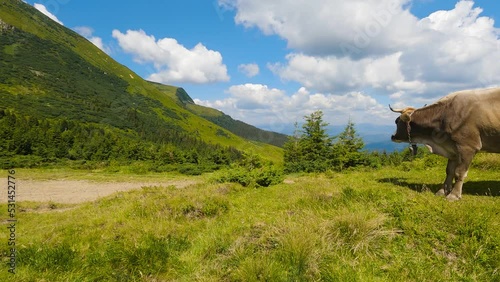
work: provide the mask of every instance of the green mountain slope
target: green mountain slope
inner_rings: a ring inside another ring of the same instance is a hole
[[[36,155],[42,158],[60,158],[102,160],[110,159],[170,159],[170,163],[228,163],[241,157],[241,152],[257,154],[279,162],[283,152],[276,147],[244,139],[184,108],[178,101],[115,61],[87,40],[76,33],[54,22],[26,3],[16,0],[0,1],[0,119],[0,138],[4,141],[0,147],[0,156],[23,155]],[[96,143],[93,148],[89,143]],[[102,153],[96,156],[98,150]]]
[[[288,136],[284,134],[263,130],[238,120],[234,120],[231,116],[227,115],[220,111],[215,109],[195,104],[193,100],[183,88],[178,88],[171,86],[151,82],[156,88],[170,96],[172,99],[176,99],[178,104],[195,114],[226,129],[235,134],[246,139],[271,144],[280,147],[288,140]]]

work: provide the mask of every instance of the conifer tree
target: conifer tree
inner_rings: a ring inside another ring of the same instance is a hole
[[[306,122],[303,124],[301,134],[298,136],[291,137],[284,147],[285,149],[285,170],[288,172],[302,171],[311,172],[319,172],[327,170],[328,166],[329,158],[331,154],[332,143],[332,139],[326,132],[327,123],[323,121],[323,111],[317,111],[309,115],[304,117]]]
[[[333,147],[333,158],[332,162],[336,169],[341,170],[350,167],[356,166],[362,164],[365,160],[365,154],[361,151],[364,147],[364,142],[362,138],[357,135],[354,124],[350,118],[348,123],[344,129],[339,135],[336,142]]]

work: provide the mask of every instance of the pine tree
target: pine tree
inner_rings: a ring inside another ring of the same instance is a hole
[[[301,135],[291,137],[285,145],[285,170],[288,172],[304,171],[309,172],[321,172],[327,170],[330,154],[331,156],[332,139],[326,132],[327,123],[323,121],[323,115],[322,111],[317,111],[309,115],[304,117],[306,122],[302,127]]]
[[[364,163],[365,159],[365,154],[361,151],[364,147],[364,142],[362,138],[357,135],[354,124],[350,118],[343,132],[339,134],[337,138],[337,142],[333,145],[333,154],[334,156],[332,161],[334,166],[339,170],[342,170],[346,168],[356,166]]]

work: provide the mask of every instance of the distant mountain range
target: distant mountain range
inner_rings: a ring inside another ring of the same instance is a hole
[[[391,141],[391,135],[395,133],[396,128],[395,126],[385,125],[363,124],[356,124],[356,130],[360,137],[362,137],[365,143],[365,148],[369,151],[381,151],[391,152],[395,150],[399,151],[404,149],[408,147],[408,144],[400,143],[395,143]],[[335,130],[341,130],[337,132],[340,132],[344,128],[339,128]]]

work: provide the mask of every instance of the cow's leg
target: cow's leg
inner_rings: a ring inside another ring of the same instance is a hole
[[[458,163],[455,170],[455,183],[451,192],[446,196],[447,200],[453,201],[460,200],[462,193],[462,189],[463,183],[467,175],[469,167],[475,152],[471,151],[467,151],[460,154]]]
[[[448,161],[446,169],[446,178],[444,183],[442,187],[436,194],[438,196],[444,196],[448,195],[452,191],[453,185],[453,181],[455,177],[455,173],[456,167],[458,163],[456,160],[452,159],[448,159]]]

